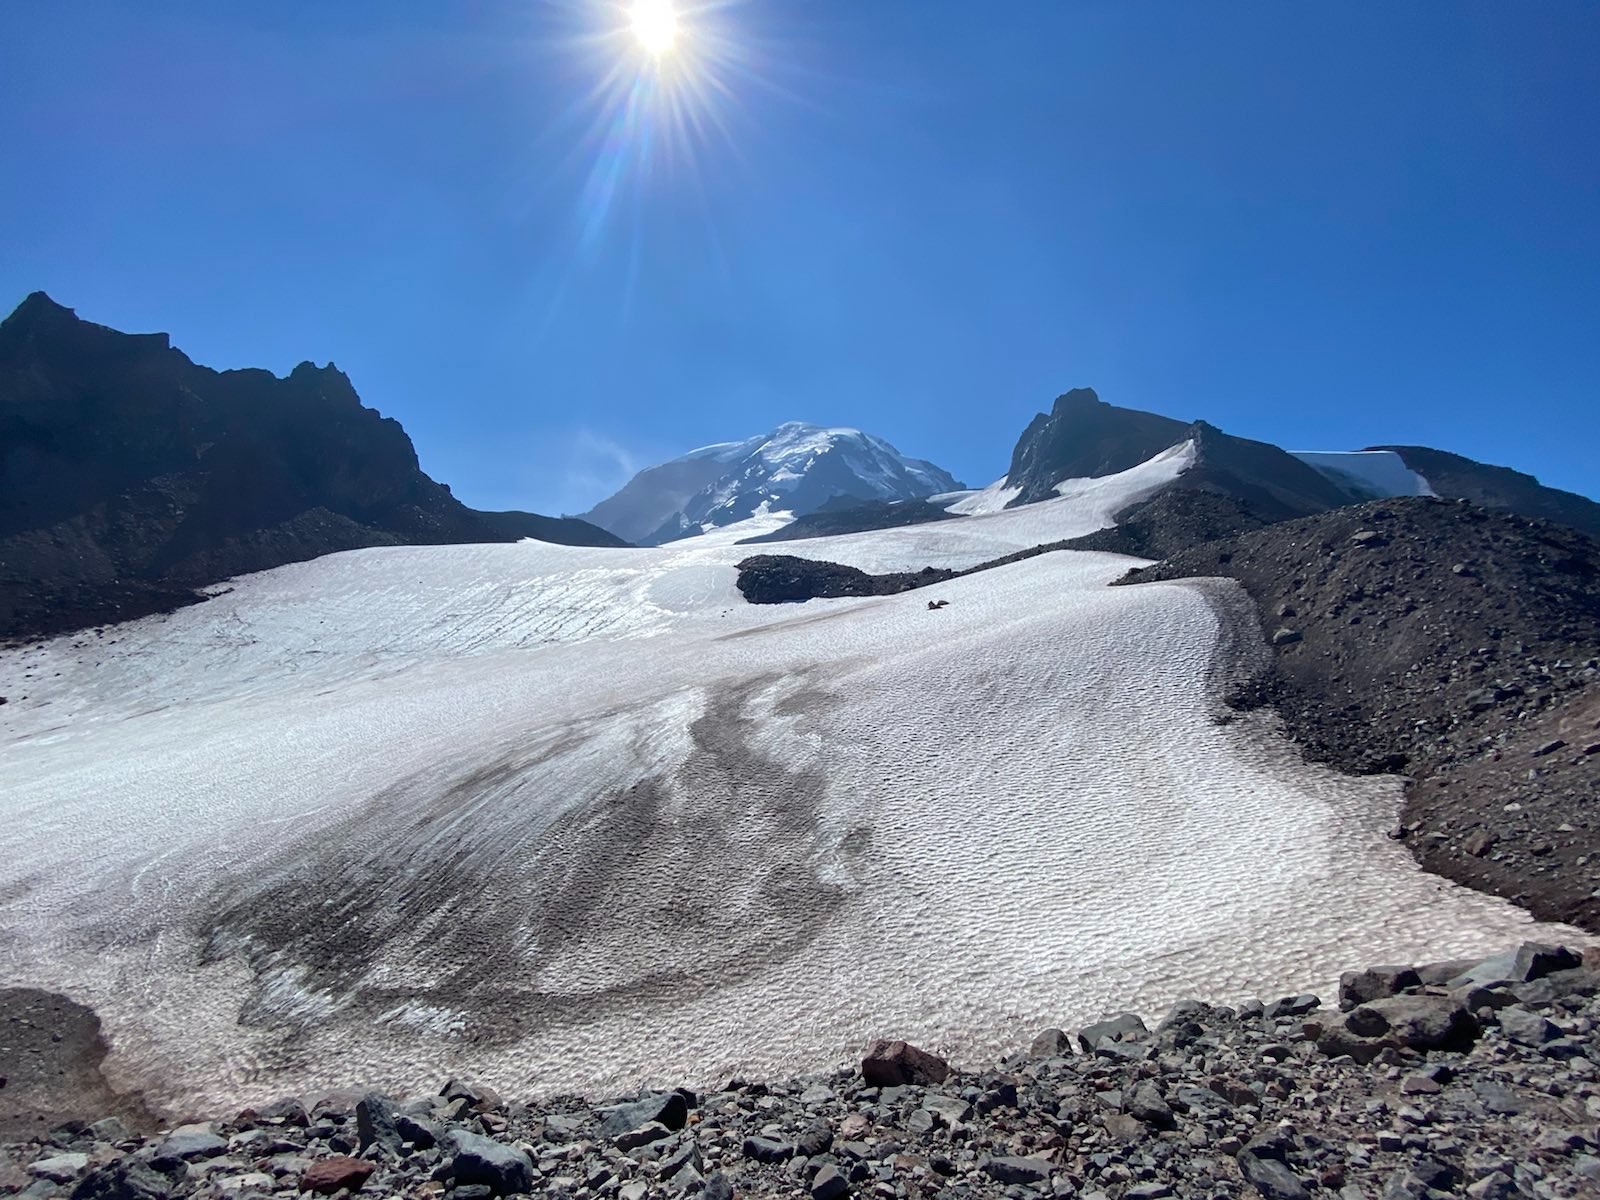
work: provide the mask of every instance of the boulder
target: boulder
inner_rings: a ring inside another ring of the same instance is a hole
[[[1401,995],[1365,1003],[1332,1019],[1322,1028],[1317,1040],[1318,1049],[1330,1056],[1348,1055],[1360,1063],[1372,1062],[1385,1048],[1466,1050],[1482,1033],[1477,1021],[1454,996]]]
[[[205,1125],[186,1125],[173,1130],[158,1146],[152,1161],[160,1169],[182,1163],[219,1156],[227,1151],[227,1142]]]
[[[1051,1027],[1041,1032],[1033,1041],[1030,1048],[1031,1057],[1044,1058],[1068,1055],[1072,1053],[1071,1037],[1060,1029]]]
[[[900,1086],[910,1084],[926,1085],[943,1083],[951,1074],[949,1064],[940,1057],[920,1049],[902,1040],[879,1039],[871,1043],[862,1061],[861,1070],[863,1080],[870,1086]]]
[[[1078,1036],[1080,1044],[1085,1052],[1091,1052],[1104,1041],[1118,1042],[1139,1040],[1148,1035],[1148,1030],[1143,1021],[1137,1014],[1123,1013],[1080,1029]]]
[[[81,1178],[71,1193],[71,1200],[167,1200],[173,1189],[172,1179],[135,1158],[125,1158],[90,1171]]]
[[[363,1153],[376,1145],[395,1154],[399,1153],[405,1139],[396,1127],[396,1120],[402,1114],[396,1102],[376,1093],[367,1093],[356,1105],[355,1112],[359,1145]]]
[[[1241,1152],[1237,1159],[1240,1171],[1246,1181],[1268,1200],[1310,1200],[1311,1194],[1308,1187],[1282,1159]]]
[[[1128,1108],[1129,1114],[1145,1124],[1161,1130],[1171,1130],[1176,1128],[1176,1120],[1172,1110],[1154,1083],[1147,1080],[1136,1088],[1129,1099]]]
[[[481,1184],[488,1187],[493,1195],[525,1194],[533,1189],[533,1165],[522,1151],[489,1138],[458,1129],[448,1133],[447,1144],[455,1153],[448,1166],[448,1175],[459,1185]]]
[[[1502,1032],[1509,1040],[1527,1046],[1536,1047],[1555,1040],[1562,1035],[1560,1028],[1546,1018],[1521,1008],[1509,1007],[1499,1012],[1499,1021]]]
[[[69,1183],[88,1167],[88,1156],[82,1153],[70,1152],[39,1159],[32,1163],[28,1168],[28,1173],[36,1178],[56,1183]]]
[[[813,1200],[834,1200],[847,1194],[849,1190],[849,1184],[844,1175],[833,1164],[825,1164],[812,1179],[810,1191]]]
[[[1420,987],[1422,982],[1416,969],[1402,966],[1379,966],[1356,972],[1347,972],[1341,975],[1339,986],[1339,1009],[1348,1011],[1364,1003],[1397,995],[1411,988]]]
[[[1529,983],[1559,971],[1581,967],[1583,963],[1582,955],[1565,947],[1533,942],[1525,942],[1518,948],[1513,959],[1513,972],[1518,982]]]
[[[316,1162],[303,1173],[299,1184],[301,1192],[314,1192],[320,1194],[331,1195],[342,1190],[359,1191],[377,1166],[368,1160],[345,1156],[337,1156]]]
[[[625,1152],[659,1141],[671,1136],[672,1131],[658,1121],[650,1121],[640,1126],[617,1134],[613,1140],[617,1148]]]
[[[682,1130],[687,1122],[689,1106],[682,1093],[674,1091],[649,1095],[636,1101],[602,1110],[600,1132],[602,1136],[612,1138],[651,1122],[656,1122],[670,1130]]]

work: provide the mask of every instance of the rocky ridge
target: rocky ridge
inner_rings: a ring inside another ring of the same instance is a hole
[[[215,371],[191,362],[164,334],[130,335],[85,320],[37,292],[0,324],[0,639],[44,636],[165,611],[197,600],[195,589],[238,575],[343,550],[390,545],[512,541],[527,537],[584,545],[622,545],[618,538],[580,521],[520,513],[479,513],[421,471],[412,443],[400,424],[363,405],[348,377],[332,365],[301,364],[282,379],[264,370]]]
[[[348,1091],[309,1102],[293,1097],[227,1117],[138,1132],[120,1119],[70,1120],[40,1135],[0,1147],[0,1189],[36,1200],[145,1200],[359,1194],[473,1200],[524,1193],[581,1200],[645,1200],[649,1197],[959,1198],[1072,1196],[1090,1200],[1263,1197],[1269,1200],[1507,1200],[1593,1196],[1600,1187],[1600,957],[1531,942],[1489,959],[1347,972],[1334,999],[1301,994],[1231,1007],[1184,999],[1151,1029],[1134,1013],[1115,1014],[1075,1032],[1045,1029],[1028,1048],[986,1069],[960,1073],[936,1055],[898,1041],[873,1042],[856,1069],[810,1078],[764,1082],[733,1080],[707,1095],[676,1088],[594,1106],[574,1096],[520,1104],[457,1080],[413,1100]]]

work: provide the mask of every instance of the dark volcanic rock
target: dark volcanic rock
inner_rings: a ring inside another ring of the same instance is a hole
[[[926,567],[923,571],[872,575],[851,566],[784,555],[757,555],[739,562],[737,586],[748,602],[758,604],[791,603],[817,598],[836,598],[895,594],[953,578],[956,572]]]
[[[1425,866],[1462,883],[1519,900],[1540,917],[1598,926],[1600,899],[1587,864],[1600,860],[1600,825],[1587,817],[1600,797],[1598,758],[1576,751],[1600,729],[1600,543],[1570,529],[1460,502],[1402,497],[1344,508],[1197,547],[1126,576],[1125,583],[1209,576],[1236,578],[1255,600],[1264,635],[1290,620],[1301,638],[1274,647],[1271,671],[1232,697],[1238,707],[1272,703],[1309,756],[1357,773],[1404,772],[1411,780],[1400,835]],[[1371,529],[1383,537],[1356,544],[1352,536]],[[1533,753],[1558,740],[1568,747],[1541,756]]]
[[[494,1195],[512,1195],[530,1192],[533,1186],[532,1164],[522,1151],[489,1138],[462,1130],[453,1130],[447,1140],[455,1152],[448,1168],[450,1177],[459,1185],[481,1184],[488,1187]]]
[[[1486,508],[1510,510],[1523,516],[1561,523],[1600,539],[1600,503],[1586,497],[1543,485],[1533,476],[1504,467],[1486,464],[1449,452],[1415,446],[1382,446],[1373,448],[1391,450],[1398,454],[1409,468],[1423,476],[1438,496],[1467,500]]]
[[[168,1177],[142,1162],[124,1159],[90,1171],[79,1180],[71,1192],[71,1200],[165,1200],[172,1192],[172,1184]]]
[[[1092,388],[1077,388],[1057,398],[1049,414],[1037,414],[1017,441],[1006,477],[1009,485],[1021,489],[1013,504],[1024,504],[1053,497],[1055,485],[1065,479],[1094,477],[1124,472],[1186,439],[1189,427],[1183,422],[1155,414],[1112,406],[1100,400]]]
[[[898,1086],[908,1084],[941,1084],[950,1074],[949,1064],[938,1056],[922,1050],[904,1041],[879,1039],[870,1044],[861,1064],[862,1078],[871,1086]]]
[[[651,1095],[613,1108],[603,1114],[600,1125],[601,1136],[613,1137],[656,1121],[669,1130],[681,1130],[687,1121],[688,1106],[683,1095],[677,1091]]]
[[[82,320],[37,292],[0,325],[0,639],[39,636],[170,609],[195,600],[193,588],[233,576],[348,549],[383,545],[508,541],[530,536],[595,545],[621,544],[592,525],[515,513],[478,514],[421,471],[412,444],[399,424],[362,405],[347,377],[333,367],[302,363],[283,379],[263,370],[215,371],[193,364],[161,334],[128,335]]]

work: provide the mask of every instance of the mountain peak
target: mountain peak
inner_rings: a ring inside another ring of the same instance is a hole
[[[759,515],[782,512],[803,516],[842,496],[861,501],[903,501],[961,488],[948,473],[925,461],[907,457],[883,439],[854,428],[785,421],[767,433],[741,441],[713,444],[639,473],[625,487],[584,516],[628,541],[659,544]]]

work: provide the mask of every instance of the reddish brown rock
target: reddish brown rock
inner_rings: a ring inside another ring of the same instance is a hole
[[[344,1156],[339,1156],[316,1162],[303,1173],[300,1184],[300,1191],[330,1195],[342,1189],[358,1191],[375,1169],[375,1164],[362,1159]]]
[[[862,1062],[862,1077],[869,1086],[897,1086],[909,1084],[921,1085],[942,1083],[949,1077],[951,1070],[947,1062],[902,1040],[889,1040],[879,1039],[871,1043]]]

